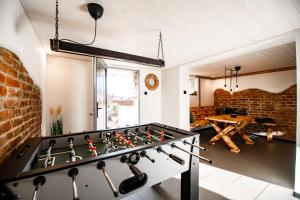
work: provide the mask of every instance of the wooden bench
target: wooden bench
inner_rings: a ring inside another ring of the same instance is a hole
[[[255,118],[256,119],[252,122],[255,123],[256,123],[264,126],[267,130],[267,141],[272,141],[273,137],[273,129],[276,125],[277,127],[277,123],[274,119],[270,118]]]
[[[206,121],[205,117],[209,116],[214,115],[216,114],[214,106],[204,106],[202,107],[191,107],[190,110],[192,117],[193,115],[194,121],[195,122],[190,123],[190,128],[193,129],[198,128],[202,128],[208,125],[209,123],[207,119]]]

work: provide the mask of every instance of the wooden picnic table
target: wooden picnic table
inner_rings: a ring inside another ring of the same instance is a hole
[[[216,141],[220,140],[222,138],[228,146],[229,147],[231,152],[238,153],[240,152],[240,150],[236,145],[231,139],[231,138],[235,133],[239,133],[244,140],[245,140],[246,144],[252,145],[254,143],[251,138],[249,138],[247,134],[241,130],[245,127],[245,126],[254,121],[254,118],[253,118],[249,116],[236,115],[236,117],[232,117],[231,115],[227,114],[228,115],[223,115],[211,116],[205,117],[216,131],[217,131],[217,135],[210,139],[209,144],[214,145]],[[222,124],[226,124],[222,130]]]

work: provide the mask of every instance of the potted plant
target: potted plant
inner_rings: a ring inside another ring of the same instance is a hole
[[[55,136],[56,135],[62,135],[63,133],[63,127],[62,110],[62,106],[57,106],[49,109],[50,115],[52,119],[51,118],[50,127],[50,131],[51,135]]]

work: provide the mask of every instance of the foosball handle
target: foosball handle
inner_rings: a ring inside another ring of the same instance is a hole
[[[169,157],[176,162],[182,165],[186,164],[185,163],[185,161],[177,156],[173,154],[169,154]]]
[[[39,185],[43,185],[45,182],[45,177],[43,176],[39,176],[35,178],[33,182],[33,183],[35,187],[35,189],[33,195],[32,200],[36,200],[37,198],[37,194],[39,187]]]
[[[68,173],[69,177],[73,178],[72,179],[73,196],[73,200],[80,200],[80,198],[78,196],[78,189],[76,183],[76,178],[75,178],[78,174],[78,170],[77,168],[74,168],[70,169]]]
[[[108,182],[111,189],[113,191],[114,197],[118,197],[118,192],[113,183],[110,177],[106,171],[105,168],[105,163],[104,161],[100,161],[99,163],[98,161],[97,168],[101,170],[102,170],[103,173],[107,181]]]
[[[155,161],[155,160],[151,158],[147,155],[146,151],[142,150],[144,151],[141,151],[140,155],[142,156],[140,157],[145,157],[151,161],[153,164]]]
[[[68,140],[69,144],[71,141],[73,144],[74,138],[73,137],[69,137]]]
[[[159,146],[158,148],[157,146],[157,151],[158,153],[162,152],[167,155],[173,160],[178,163],[182,165],[184,165],[185,161],[177,156],[173,154],[169,154],[163,150],[161,146]]]
[[[135,166],[130,164],[129,167],[129,168],[134,175],[139,179],[137,180],[142,180],[144,178],[144,174]]]
[[[90,139],[90,136],[89,135],[85,135],[84,138],[86,140]]]
[[[56,142],[56,140],[50,140],[49,142],[49,146],[54,146]]]

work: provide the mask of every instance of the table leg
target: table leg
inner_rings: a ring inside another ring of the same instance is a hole
[[[273,132],[272,134],[273,130],[272,127],[267,127],[267,140],[268,142],[272,141],[273,137]]]
[[[229,133],[228,136],[230,137],[234,135],[234,134],[238,132],[244,140],[247,143],[245,144],[250,144],[250,145],[254,144],[253,140],[244,132],[242,130],[245,126],[249,124],[248,122],[244,122],[239,124],[238,124],[235,130]]]
[[[246,144],[253,145],[254,143],[252,139],[244,132],[240,130],[239,133],[242,137],[244,140]]]
[[[230,149],[231,152],[238,153],[240,152],[240,150],[230,138],[227,134],[230,134],[236,127],[235,125],[231,125],[227,126],[223,131],[216,123],[211,123],[211,124],[215,129],[218,133],[217,135],[210,139],[209,144],[214,145],[216,141],[220,139],[221,138],[223,139]]]
[[[235,153],[239,153],[240,151],[240,150],[231,139],[229,136],[225,135],[223,135],[222,138],[229,147],[231,152]]]
[[[231,125],[227,127],[223,130],[216,124],[218,123],[211,122],[211,124],[213,127],[218,133],[217,135],[210,139],[209,144],[214,145],[216,141],[217,141],[222,138],[223,135],[225,135],[231,131],[236,127]]]

